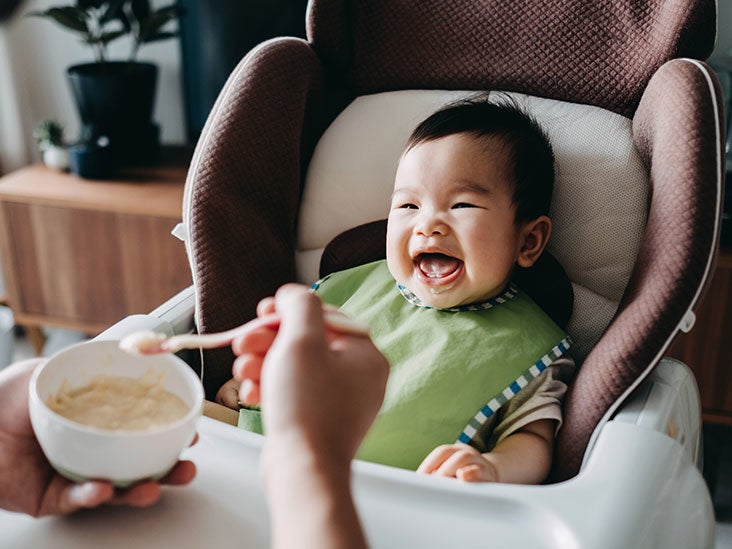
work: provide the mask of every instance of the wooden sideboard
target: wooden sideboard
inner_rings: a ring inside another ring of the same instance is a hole
[[[720,424],[732,426],[732,248],[722,248],[711,283],[700,305],[696,311],[696,322],[691,332],[677,336],[667,354],[681,360],[693,370],[699,386],[705,423]]]
[[[30,327],[48,325],[68,328],[94,335],[129,314],[148,312],[177,292],[191,284],[191,276],[183,243],[169,233],[181,219],[183,190],[188,162],[176,160],[152,167],[125,170],[115,180],[94,181],[51,170],[41,165],[28,166],[0,178],[0,250],[5,278],[7,299],[18,324]]]

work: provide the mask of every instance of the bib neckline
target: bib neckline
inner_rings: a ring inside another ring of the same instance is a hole
[[[465,305],[447,308],[438,308],[425,304],[422,300],[403,285],[397,283],[396,286],[399,291],[407,302],[417,307],[442,311],[451,312],[478,311],[489,309],[501,304],[515,297],[518,293],[518,288],[511,282],[506,290],[500,294],[483,302]]]

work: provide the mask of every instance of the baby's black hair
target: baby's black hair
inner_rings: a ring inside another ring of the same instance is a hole
[[[507,148],[509,166],[515,175],[513,198],[516,209],[516,222],[528,221],[549,213],[555,177],[554,168],[554,154],[548,137],[535,119],[522,110],[509,96],[503,96],[499,102],[490,102],[485,94],[460,100],[449,104],[434,113],[417,126],[408,140],[406,151],[421,143],[460,133],[469,133],[477,137],[496,138]]]

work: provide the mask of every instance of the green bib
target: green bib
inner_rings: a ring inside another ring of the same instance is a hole
[[[351,317],[369,324],[373,341],[389,360],[391,367],[384,403],[357,456],[360,459],[414,470],[434,447],[459,441],[470,443],[483,423],[528,383],[569,348],[569,339],[527,295],[513,287],[501,295],[484,303],[449,309],[435,309],[416,303],[418,299],[396,284],[383,260],[330,275],[312,286],[323,300],[338,307]]]

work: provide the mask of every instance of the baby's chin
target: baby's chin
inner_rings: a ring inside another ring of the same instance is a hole
[[[479,293],[467,293],[457,280],[455,283],[448,285],[442,285],[430,286],[418,283],[404,284],[414,295],[418,297],[423,304],[436,309],[447,309],[466,306],[485,302],[494,297],[501,294],[505,289],[497,289],[489,292]]]
[[[416,289],[408,288],[426,305],[434,308],[443,309],[447,309],[459,306],[464,304],[465,298],[454,291],[455,284],[441,286],[428,286],[420,285]]]

